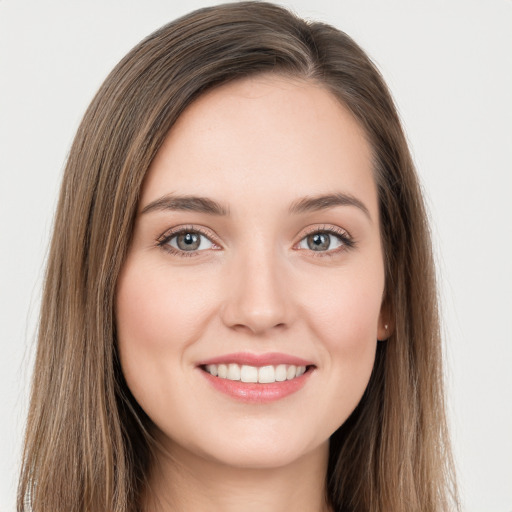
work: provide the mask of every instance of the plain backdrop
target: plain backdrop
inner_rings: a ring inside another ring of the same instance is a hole
[[[430,212],[439,273],[445,335],[449,414],[465,512],[512,512],[512,33],[512,0],[293,0],[280,2],[303,16],[326,21],[347,32],[366,49],[384,75],[397,102],[424,188]],[[215,3],[204,0],[181,2],[158,0],[0,0],[0,405],[0,511],[14,510],[15,490],[34,348],[34,335],[38,312],[41,282],[61,173],[74,133],[89,101],[111,68],[138,41],[163,24],[188,11]]]

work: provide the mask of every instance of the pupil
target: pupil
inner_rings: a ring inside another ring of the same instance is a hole
[[[329,235],[324,234],[320,233],[313,234],[308,237],[308,244],[309,248],[316,251],[321,250],[325,250],[329,248],[330,243],[330,239]]]

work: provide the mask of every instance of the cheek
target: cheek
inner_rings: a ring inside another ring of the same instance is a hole
[[[198,283],[184,279],[180,280],[163,268],[134,258],[127,260],[119,279],[116,294],[116,317],[117,339],[122,370],[127,383],[134,396],[143,407],[157,408],[165,403],[165,391],[169,386],[169,377],[182,370],[186,362],[187,347],[197,339],[200,328],[201,311],[205,309],[205,294],[197,293]]]
[[[378,325],[384,284],[380,273],[356,273],[346,272],[332,279],[327,287],[313,285],[309,290],[307,303],[303,305],[304,313],[308,315],[310,322],[317,334],[331,353],[359,351],[364,349],[368,342],[375,342],[377,338]]]
[[[326,308],[324,321],[318,326],[319,336],[329,354],[330,364],[337,369],[333,374],[343,380],[343,389],[348,391],[353,385],[356,392],[360,388],[360,395],[364,391],[373,366],[377,341],[377,330],[380,306],[380,296],[359,290],[351,289],[337,294]]]
[[[198,282],[177,278],[176,272],[170,276],[168,271],[128,261],[119,279],[116,298],[116,320],[120,345],[125,349],[138,347],[142,350],[159,352],[172,350],[178,345],[186,345],[194,336],[194,332],[199,329],[200,312],[205,310],[205,291],[203,285],[199,294]]]
[[[310,282],[307,304],[303,304],[303,315],[308,318],[309,327],[313,332],[313,336],[324,355],[325,383],[321,402],[326,414],[330,418],[329,423],[332,431],[339,427],[348,417],[359,402],[367,386],[374,365],[377,342],[377,334],[381,302],[384,285],[383,274],[374,271],[370,273],[348,272],[340,272],[330,283],[328,287],[322,287]]]

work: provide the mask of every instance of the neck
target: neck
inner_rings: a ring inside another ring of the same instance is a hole
[[[150,476],[146,494],[144,510],[148,512],[178,512],[194,510],[194,512],[231,512],[243,510],[247,512],[291,512],[326,512],[330,510],[325,497],[325,487],[328,453],[328,443],[320,447],[283,467],[263,468],[243,468],[230,466],[195,455],[180,448],[173,447],[172,455],[160,451],[157,455]]]

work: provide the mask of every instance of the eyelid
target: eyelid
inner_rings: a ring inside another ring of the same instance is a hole
[[[345,229],[339,226],[331,224],[314,224],[316,225],[307,226],[300,234],[301,239],[309,235],[319,232],[330,232],[341,236],[342,235],[348,238],[353,239],[349,232]]]

